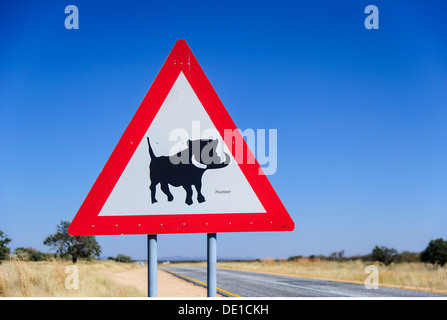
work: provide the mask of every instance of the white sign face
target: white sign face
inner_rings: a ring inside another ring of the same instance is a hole
[[[184,74],[181,72],[161,107],[107,200],[98,216],[154,215],[177,214],[205,214],[262,213],[266,212],[220,135],[216,129],[206,111],[194,92]],[[217,140],[217,151],[222,163],[216,166],[200,163],[193,157],[191,162],[200,169],[193,172],[201,172],[200,176],[194,178],[195,184],[190,185],[190,191],[175,181],[174,174],[167,161],[172,164],[167,156],[175,156],[179,152],[188,148],[188,140],[196,141],[200,139]],[[149,151],[149,143],[153,153],[152,158]],[[197,191],[197,183],[201,192]],[[225,161],[227,155],[229,162]]]

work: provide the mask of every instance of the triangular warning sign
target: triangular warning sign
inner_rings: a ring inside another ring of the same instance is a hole
[[[268,231],[290,231],[294,229],[294,223],[223,105],[185,41],[178,40],[141,104],[72,222],[68,230],[73,235],[157,234]]]

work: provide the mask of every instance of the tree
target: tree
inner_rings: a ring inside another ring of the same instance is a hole
[[[427,247],[423,252],[422,250],[420,257],[422,262],[428,262],[434,264],[438,263],[441,267],[444,266],[447,262],[447,241],[445,241],[441,238],[435,240],[431,240]]]
[[[55,249],[58,254],[63,257],[71,256],[72,262],[75,264],[78,258],[89,258],[93,256],[99,256],[101,252],[101,249],[94,236],[73,236],[68,233],[68,227],[70,223],[67,221],[62,221],[57,227],[57,232],[54,234],[47,237],[43,243]]]
[[[342,250],[338,252],[335,252],[331,253],[329,257],[328,258],[329,260],[334,261],[338,261],[336,260],[341,261],[344,257],[345,252],[346,251]]]
[[[0,231],[0,261],[6,259],[8,256],[10,252],[10,248],[6,246],[12,241],[12,240],[5,235],[3,231]]]
[[[387,248],[383,246],[382,247],[376,246],[373,250],[371,254],[371,258],[375,261],[378,261],[383,263],[386,265],[390,265],[394,260],[398,253],[396,249],[392,248]]]

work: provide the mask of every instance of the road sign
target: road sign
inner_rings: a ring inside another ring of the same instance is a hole
[[[184,40],[178,40],[157,76],[72,222],[68,230],[71,235],[161,234],[182,233],[204,233],[270,231],[290,231],[294,229],[294,224],[284,206],[254,157],[187,44]],[[242,150],[235,147],[236,143],[242,143]],[[245,154],[242,158],[237,152],[241,151]]]

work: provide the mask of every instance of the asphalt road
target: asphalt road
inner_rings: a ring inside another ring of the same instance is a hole
[[[217,286],[221,293],[228,296],[253,297],[440,297],[447,298],[447,296],[417,291],[380,287],[377,289],[366,289],[364,285],[355,284],[332,281],[318,280],[303,278],[242,271],[217,269]],[[206,268],[186,267],[162,267],[163,270],[171,271],[176,275],[186,279],[203,285],[206,284]]]

